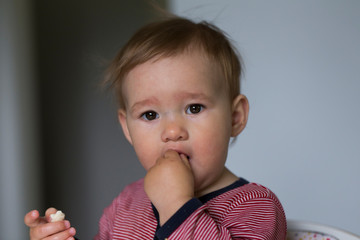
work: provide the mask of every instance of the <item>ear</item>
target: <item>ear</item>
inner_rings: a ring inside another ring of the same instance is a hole
[[[129,143],[132,145],[132,141],[129,131],[127,123],[126,115],[126,111],[123,109],[119,109],[118,112],[118,119],[121,126],[124,134]]]
[[[247,123],[249,111],[249,104],[248,100],[245,96],[240,94],[233,100],[232,107],[232,128],[231,137],[235,137],[242,132],[242,131],[245,127]]]

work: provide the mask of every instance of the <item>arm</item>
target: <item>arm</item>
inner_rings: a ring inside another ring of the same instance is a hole
[[[149,198],[158,212],[158,219],[160,226],[156,233],[157,239],[259,239],[280,240],[285,239],[286,231],[286,225],[285,216],[280,203],[272,192],[264,187],[252,185],[254,189],[249,189],[221,202],[214,206],[203,205],[198,199],[194,198],[194,189],[192,172],[186,158],[172,151],[167,153],[156,162],[155,166],[150,169],[145,177],[144,186],[146,192]]]
[[[190,165],[186,156],[182,154],[180,156],[177,152],[169,150],[163,155],[165,156],[159,158],[154,166],[150,169],[148,171],[144,179],[144,189],[147,195],[159,213],[159,222],[161,226],[186,203],[194,197],[194,179]]]
[[[100,240],[111,239],[110,232],[114,215],[115,215],[116,208],[116,204],[115,199],[114,199],[111,205],[105,209],[103,214],[100,219],[99,224],[99,230],[97,234],[94,238],[94,240]]]
[[[201,201],[192,200],[187,204],[199,205],[186,219],[180,212],[186,212],[185,209],[180,210],[166,223],[157,232],[158,239],[226,239],[255,239],[282,240],[286,238],[286,221],[283,209],[276,197],[270,191],[270,195],[266,196],[266,192],[254,192],[243,199],[233,199],[220,199],[220,204],[210,206],[201,205]],[[191,206],[184,205],[183,208],[191,209]]]

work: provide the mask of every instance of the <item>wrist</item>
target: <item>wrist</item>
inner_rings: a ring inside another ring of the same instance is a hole
[[[160,239],[165,239],[169,237],[176,229],[188,219],[189,219],[190,215],[194,214],[197,210],[203,206],[203,204],[200,200],[196,198],[193,198],[186,203],[159,228],[158,228],[156,232],[156,236]],[[159,219],[159,215],[156,209],[154,209],[157,219]]]
[[[161,227],[165,222],[166,222],[182,207],[194,197],[190,196],[188,197],[178,198],[175,200],[171,200],[169,199],[161,204],[156,205],[154,204],[159,214],[159,223]]]

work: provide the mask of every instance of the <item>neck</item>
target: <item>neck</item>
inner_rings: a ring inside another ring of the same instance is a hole
[[[230,185],[239,179],[238,177],[225,167],[222,173],[216,182],[213,183],[211,187],[207,188],[206,190],[202,190],[195,192],[195,195],[196,197],[200,197],[211,192],[213,192],[220,189]]]

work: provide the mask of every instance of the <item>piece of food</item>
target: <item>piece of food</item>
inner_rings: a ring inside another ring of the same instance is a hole
[[[62,211],[58,211],[54,214],[51,214],[50,217],[51,218],[51,222],[55,222],[64,220],[65,216],[64,212],[63,214]]]

